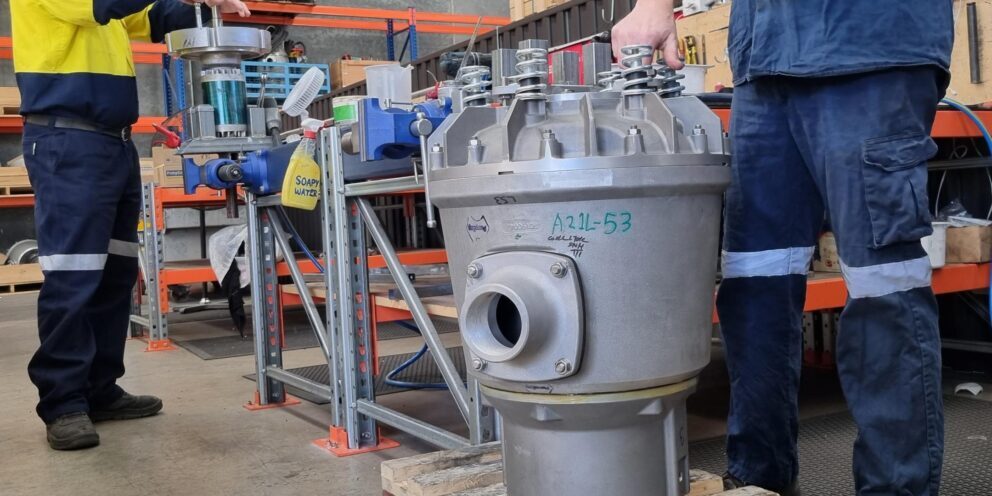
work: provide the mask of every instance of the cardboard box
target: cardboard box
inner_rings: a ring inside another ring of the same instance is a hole
[[[946,238],[946,263],[977,263],[988,262],[992,253],[992,226],[970,226],[968,227],[951,227],[947,229]]]
[[[549,8],[566,3],[568,0],[509,0],[509,11],[511,20],[516,21],[533,14],[541,12]]]
[[[832,232],[827,232],[822,235],[819,240],[818,247],[819,257],[813,260],[813,270],[816,272],[841,272],[840,263],[837,247],[836,240]]]
[[[141,157],[139,159],[141,180],[142,184],[155,182],[155,171],[152,157]]]
[[[338,60],[330,64],[331,83],[332,89],[339,89],[366,80],[365,68],[369,66],[388,64],[399,64],[395,61],[375,60]]]
[[[182,158],[175,154],[175,150],[160,146],[152,147],[152,165],[154,169],[154,182],[161,187],[183,187]],[[190,157],[198,164],[202,164],[211,159],[217,158],[217,154],[206,154],[202,155],[195,155]]]

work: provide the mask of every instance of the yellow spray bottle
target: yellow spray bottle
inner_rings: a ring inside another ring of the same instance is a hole
[[[306,110],[316,97],[323,86],[325,79],[324,73],[316,67],[312,67],[301,76],[282,105],[283,112],[291,116],[301,118],[304,136],[291,157],[282,185],[281,202],[284,206],[308,210],[314,210],[320,195],[321,170],[314,160],[317,135],[324,123],[315,119],[310,119]]]
[[[292,155],[283,181],[281,199],[282,206],[308,210],[314,210],[320,197],[321,171],[314,159],[317,135],[323,123],[315,119],[305,119],[302,124],[304,131],[304,136]]]

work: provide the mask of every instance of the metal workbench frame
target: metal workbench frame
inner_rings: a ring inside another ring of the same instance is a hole
[[[330,401],[332,445],[343,453],[375,450],[383,444],[377,424],[381,422],[443,448],[457,448],[487,442],[497,437],[497,421],[494,410],[482,403],[478,382],[470,377],[467,384],[462,381],[407,273],[366,196],[405,192],[422,188],[416,178],[410,177],[345,184],[340,130],[333,126],[320,131],[318,157],[323,176],[321,202],[322,234],[326,264],[323,281],[326,291],[326,321],[322,322],[308,287],[292,257],[286,259],[308,317],[319,340],[329,367],[330,386],[317,383],[282,368],[278,315],[281,311],[274,271],[276,243],[286,253],[291,253],[282,218],[269,209],[276,197],[248,197],[249,245],[253,248],[251,269],[256,348],[258,403],[262,406],[284,403],[286,399],[283,385],[293,386]],[[366,232],[374,241],[411,312],[469,430],[467,438],[376,403],[374,390],[371,297],[369,288]]]

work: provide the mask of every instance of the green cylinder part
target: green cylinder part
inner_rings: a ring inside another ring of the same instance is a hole
[[[215,123],[219,132],[244,131],[247,126],[247,107],[246,86],[243,80],[208,80],[202,82],[203,95],[205,103],[214,107],[215,117]]]

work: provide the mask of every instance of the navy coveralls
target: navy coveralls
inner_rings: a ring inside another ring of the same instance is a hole
[[[836,356],[843,391],[859,430],[854,449],[854,474],[858,495],[938,495],[943,449],[943,423],[937,307],[930,285],[931,268],[919,239],[931,232],[926,186],[926,162],[937,150],[930,133],[937,103],[944,93],[953,34],[951,0],[735,0],[732,7],[729,47],[735,87],[731,121],[733,180],[727,195],[722,281],[717,301],[732,388],[727,440],[728,470],[735,478],[774,489],[787,487],[797,476],[798,390],[802,347],[801,324],[809,263],[826,215],[836,237],[849,299],[841,317]]]
[[[123,353],[130,312],[130,294],[137,277],[137,229],[141,191],[138,155],[126,129],[138,116],[137,88],[129,39],[161,42],[166,31],[195,25],[194,10],[178,0],[11,0],[15,72],[22,99],[21,112],[30,118],[24,127],[23,151],[30,180],[35,192],[35,219],[40,264],[45,278],[38,300],[39,347],[29,364],[28,374],[39,391],[38,415],[48,424],[67,413],[84,412],[110,404],[124,393],[115,381],[124,374]]]

